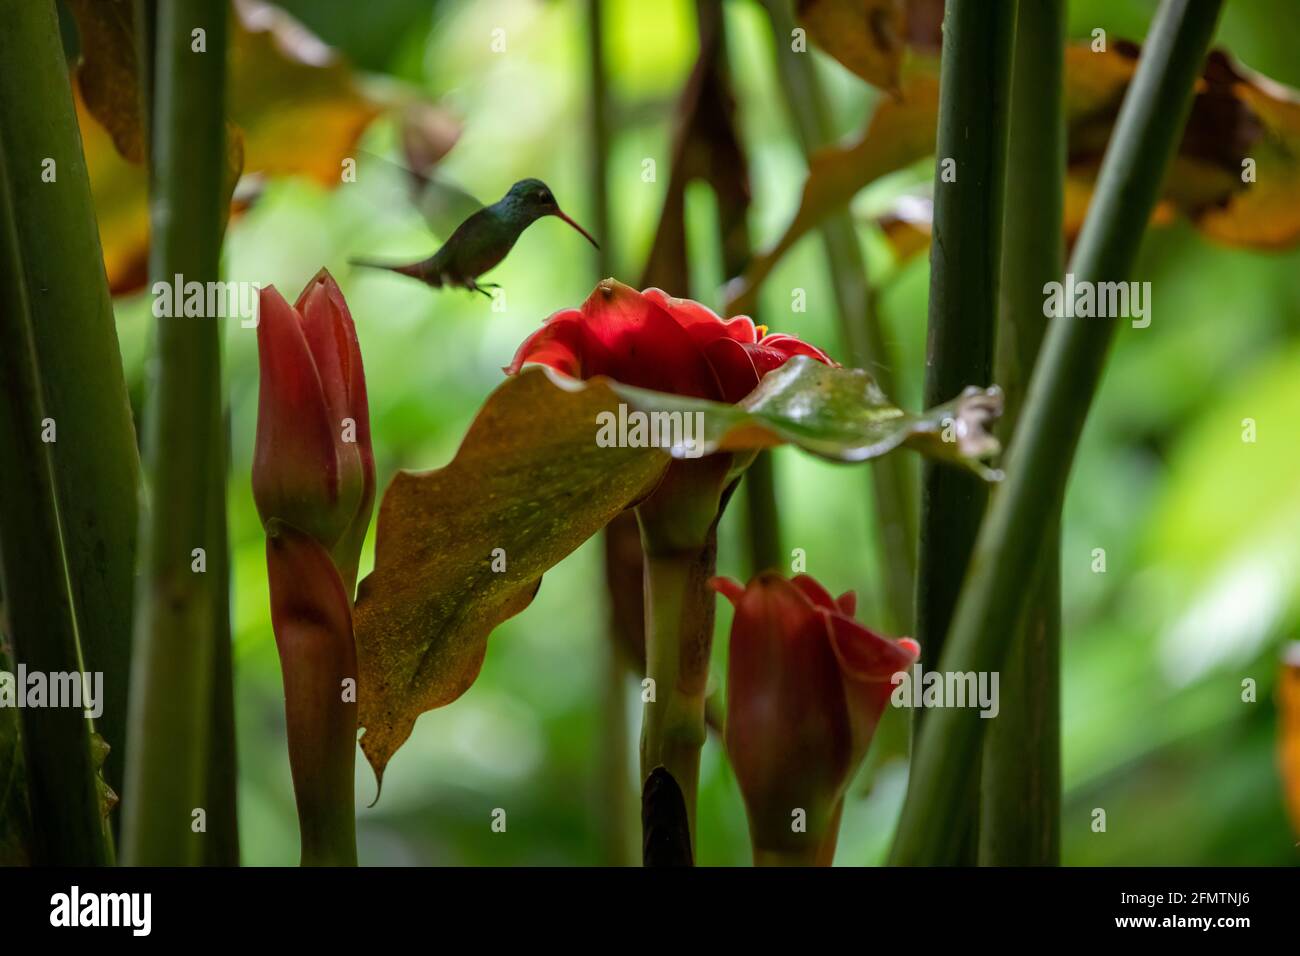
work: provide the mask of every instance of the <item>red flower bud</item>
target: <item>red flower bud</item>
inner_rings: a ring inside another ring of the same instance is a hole
[[[745,315],[726,320],[695,301],[673,298],[657,288],[640,292],[611,279],[603,280],[581,308],[556,312],[520,346],[507,372],[514,375],[527,363],[541,363],[577,379],[605,376],[627,385],[687,396],[736,403],[755,388],[762,376],[796,355],[807,355],[830,366],[836,364],[818,349],[787,334],[763,334]]]
[[[354,325],[339,287],[323,269],[308,284],[292,308],[272,286],[261,291],[258,330],[260,385],[257,433],[252,475],[254,498],[265,526],[275,518],[308,534],[330,552],[350,590],[373,503],[375,479],[363,366]]]
[[[890,640],[854,621],[855,597],[851,591],[835,601],[816,580],[804,574],[788,580],[773,572],[763,572],[744,587],[729,579],[715,578],[709,583],[735,605],[728,664],[726,746],[747,807],[756,860],[779,858],[830,863],[843,794],[866,753],[877,724],[893,689],[892,675],[909,667],[919,656],[919,645],[909,638]]]

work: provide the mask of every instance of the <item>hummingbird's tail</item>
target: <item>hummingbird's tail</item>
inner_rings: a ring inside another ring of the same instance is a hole
[[[411,263],[388,263],[356,258],[352,258],[348,260],[350,265],[384,270],[393,272],[413,278],[436,288],[443,286],[441,276],[436,272],[428,268],[428,260],[423,260]]]

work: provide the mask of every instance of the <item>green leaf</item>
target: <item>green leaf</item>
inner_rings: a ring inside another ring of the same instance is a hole
[[[987,427],[1001,412],[1001,390],[969,387],[956,399],[920,414],[910,414],[893,405],[866,371],[826,365],[806,356],[798,356],[766,375],[751,394],[735,405],[670,395],[610,382],[610,387],[630,405],[647,412],[702,413],[703,439],[690,449],[683,440],[669,449],[676,459],[720,452],[750,451],[790,443],[821,458],[842,462],[858,462],[879,457],[905,444],[934,458],[968,468],[987,480],[997,480],[1001,475],[980,462],[1000,450]],[[556,378],[562,388],[584,384]]]
[[[891,405],[865,372],[831,367],[801,356],[767,375],[753,393],[736,406],[637,389],[600,378],[582,382],[534,366],[507,380],[487,400],[450,465],[424,473],[399,472],[387,489],[379,511],[375,569],[360,585],[355,611],[363,750],[379,778],[422,712],[451,703],[467,690],[479,673],[491,629],[529,606],[543,574],[627,508],[653,492],[672,459],[658,447],[604,447],[596,441],[605,414],[640,412],[686,412],[704,426],[700,443],[691,449],[681,442],[669,450],[676,456],[748,451],[789,442],[827,459],[846,462],[866,460],[905,445],[997,477],[969,458],[998,450],[984,426],[1001,410],[998,390],[974,390],[925,414],[911,415]]]
[[[11,707],[0,707],[0,866],[22,866],[31,864],[30,833],[30,818],[18,720],[18,709]],[[13,681],[13,661],[0,632],[0,673],[5,675],[0,680]],[[0,624],[3,624],[3,608],[0,606]]]
[[[594,440],[596,414],[618,403],[616,397],[602,383],[574,391],[558,390],[540,370],[530,370],[505,382],[492,394],[476,418],[454,460],[446,468],[424,473],[399,472],[385,492],[379,512],[374,571],[359,586],[354,621],[358,653],[361,744],[378,777],[423,712],[452,702],[471,686],[481,667],[488,635],[496,625],[528,607],[544,574],[630,504],[652,491],[670,460],[655,449],[598,448]],[[494,549],[500,559],[493,571]]]

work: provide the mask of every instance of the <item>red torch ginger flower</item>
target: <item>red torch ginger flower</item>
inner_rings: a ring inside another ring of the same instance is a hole
[[[801,574],[790,581],[774,572],[763,572],[745,586],[727,578],[714,578],[709,584],[735,605],[729,652],[725,742],[749,815],[756,861],[797,861],[831,863],[843,794],[866,753],[877,724],[893,690],[892,675],[905,670],[919,657],[919,645],[911,639],[888,640],[854,620],[855,598],[851,591],[835,600],[814,578]]]
[[[356,682],[357,671],[352,606],[360,550],[371,516],[375,479],[364,374],[355,327],[341,292],[329,273],[321,269],[291,307],[272,286],[261,291],[258,331],[260,386],[256,444],[252,472],[253,495],[266,531],[271,617],[284,680],[287,739],[299,819],[303,865],[356,865],[353,785],[357,728]]]
[[[768,333],[744,315],[725,320],[698,302],[671,297],[657,288],[640,292],[609,278],[601,283],[580,309],[558,311],[521,345],[506,372],[514,374],[528,363],[542,364],[579,380],[603,375],[627,385],[692,397],[734,403],[745,397],[765,374],[797,355],[806,355],[831,366],[836,364],[822,351],[789,335]]]
[[[261,290],[258,331],[260,386],[257,433],[252,475],[254,498],[264,525],[276,519],[307,533],[331,553],[351,592],[361,545],[370,518],[375,480],[364,373],[354,324],[340,289],[326,270],[320,270],[291,307],[273,286]]]

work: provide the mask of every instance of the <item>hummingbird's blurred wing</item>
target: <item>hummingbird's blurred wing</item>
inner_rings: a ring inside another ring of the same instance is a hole
[[[434,176],[413,170],[402,164],[365,150],[359,150],[358,181],[366,180],[370,185],[380,187],[377,192],[387,204],[408,204],[419,213],[434,236],[440,240],[448,239],[456,228],[485,205],[467,192],[440,176]]]

